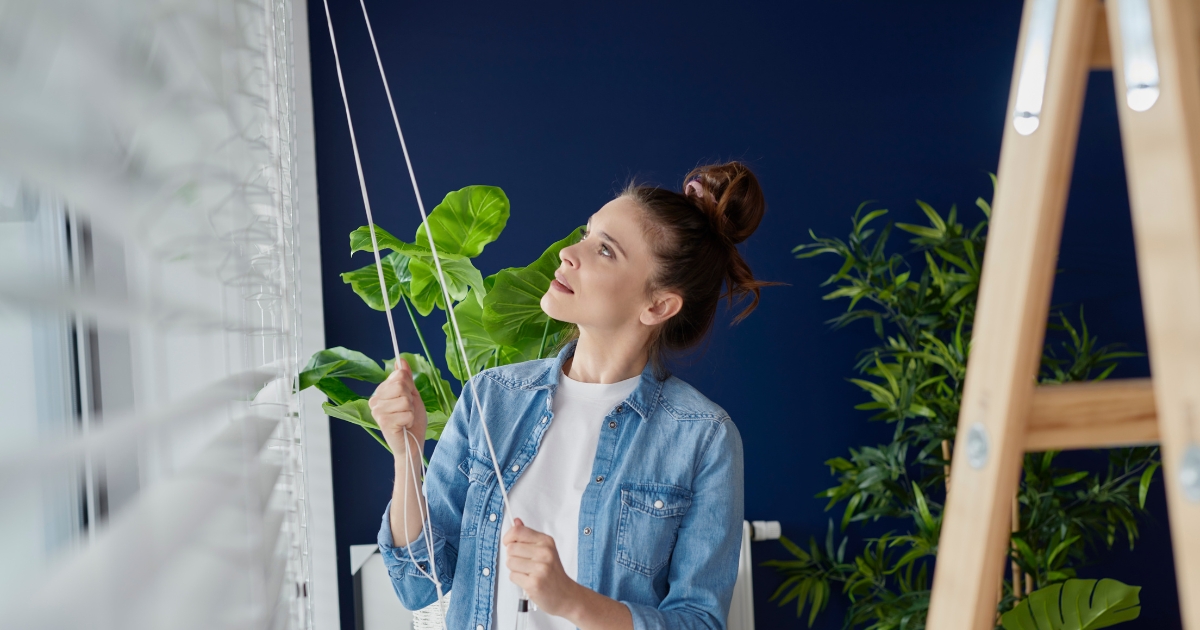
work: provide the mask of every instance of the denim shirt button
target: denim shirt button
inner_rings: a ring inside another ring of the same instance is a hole
[[[614,421],[610,421],[608,425],[610,429],[616,429],[618,423]]]
[[[491,575],[489,574],[491,573],[490,568],[484,567],[482,570],[482,575],[486,577]]]
[[[519,465],[515,464],[511,467],[511,471],[514,472],[518,472],[520,468]]]
[[[489,521],[494,522],[497,520],[497,516],[495,513],[491,513],[490,515],[489,513]]]
[[[654,502],[654,506],[656,509],[660,509],[664,507],[664,502],[661,500],[657,500]]]
[[[597,476],[595,480],[597,484],[598,483],[602,483],[604,479],[604,477],[602,476]]]
[[[585,527],[583,530],[584,535],[590,535],[592,531],[590,527]]]
[[[614,411],[616,413],[622,413],[624,408],[622,403],[622,405],[617,406]]]
[[[544,424],[547,422],[548,418],[549,417],[545,416],[541,419],[541,423]]]
[[[484,626],[482,624],[478,624],[476,627],[476,630],[484,630]]]

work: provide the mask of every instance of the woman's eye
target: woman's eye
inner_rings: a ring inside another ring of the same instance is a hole
[[[602,244],[600,247],[600,254],[603,256],[612,257],[612,254],[607,245]]]

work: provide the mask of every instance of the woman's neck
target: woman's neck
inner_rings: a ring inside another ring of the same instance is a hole
[[[645,339],[624,339],[607,336],[603,338],[584,329],[580,329],[579,336],[574,355],[564,366],[564,373],[573,380],[588,383],[610,384],[638,376],[642,373],[648,360]]]

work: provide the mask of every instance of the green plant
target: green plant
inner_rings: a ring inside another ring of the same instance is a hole
[[[428,226],[444,273],[450,302],[447,306],[424,224],[417,227],[413,242],[404,242],[376,225],[375,236],[380,252],[390,251],[382,260],[387,309],[403,304],[419,340],[422,352],[401,354],[412,369],[415,383],[429,415],[426,439],[438,440],[458,397],[439,368],[419,326],[417,316],[428,317],[437,309],[445,315],[445,359],[447,368],[459,384],[459,392],[467,378],[447,310],[452,309],[461,333],[470,375],[486,368],[543,357],[557,346],[570,327],[543,314],[539,301],[549,286],[559,262],[558,251],[579,239],[582,227],[552,245],[528,266],[504,269],[485,278],[472,262],[488,244],[498,239],[510,215],[510,202],[500,187],[470,186],[450,193],[428,216]],[[382,365],[360,352],[337,347],[315,353],[299,377],[299,390],[315,386],[330,399],[322,406],[328,415],[359,425],[387,449],[365,399],[346,384],[345,379],[381,383],[394,367],[394,359],[386,359]],[[374,262],[340,276],[371,309],[385,310],[385,298]],[[363,226],[350,233],[350,253],[374,251],[369,226]]]
[[[1071,579],[1036,591],[1012,610],[1002,614],[1002,624],[1005,630],[1097,630],[1137,618],[1140,612],[1139,587],[1128,586],[1112,579],[1094,580]]]
[[[828,603],[836,582],[850,602],[843,627],[879,630],[923,628],[928,605],[932,566],[937,552],[951,449],[955,435],[991,206],[980,197],[981,220],[970,228],[962,223],[954,206],[945,218],[927,204],[917,201],[929,224],[888,224],[877,232],[873,223],[887,214],[887,210],[868,210],[865,203],[854,214],[849,239],[817,238],[794,249],[798,259],[830,254],[842,259],[841,267],[822,284],[835,286],[824,299],[849,299],[849,309],[829,322],[837,329],[862,319],[870,322],[880,342],[862,353],[856,367],[860,377],[850,379],[871,398],[855,408],[874,412],[870,419],[893,424],[891,443],[850,449],[848,457],[836,457],[826,462],[838,483],[817,496],[828,499],[827,510],[841,506],[840,531],[874,522],[892,530],[854,545],[862,550],[848,558],[846,536],[835,546],[835,526],[831,519],[824,546],[811,539],[807,550],[785,538],[780,540],[794,559],[767,562],[786,578],[771,598],[783,605],[795,602],[798,617],[807,609],[809,626]],[[1055,452],[1027,454],[1018,499],[1020,506],[1019,531],[1013,534],[1012,561],[1042,590],[1075,577],[1075,569],[1091,560],[1099,549],[1111,547],[1122,529],[1131,547],[1138,535],[1137,521],[1158,462],[1156,448],[1110,450],[1108,470],[1101,475],[1062,467]],[[1050,326],[1055,338],[1046,343],[1039,383],[1106,379],[1121,359],[1135,354],[1100,345],[1082,320],[1078,327],[1062,312],[1051,313]],[[907,255],[887,252],[887,243],[894,226],[912,235],[913,250]],[[1018,581],[1006,581],[1001,609],[1006,610],[1030,589]]]

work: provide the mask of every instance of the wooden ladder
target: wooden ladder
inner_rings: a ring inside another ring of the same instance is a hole
[[[1010,532],[1010,512],[1024,452],[1105,447],[1160,442],[1182,619],[1188,630],[1200,630],[1200,0],[1026,0],[1009,100],[989,234],[962,403],[927,627],[931,630],[984,630],[993,629]],[[1085,90],[1090,68],[1113,68],[1153,379],[1045,386],[1036,383]]]

